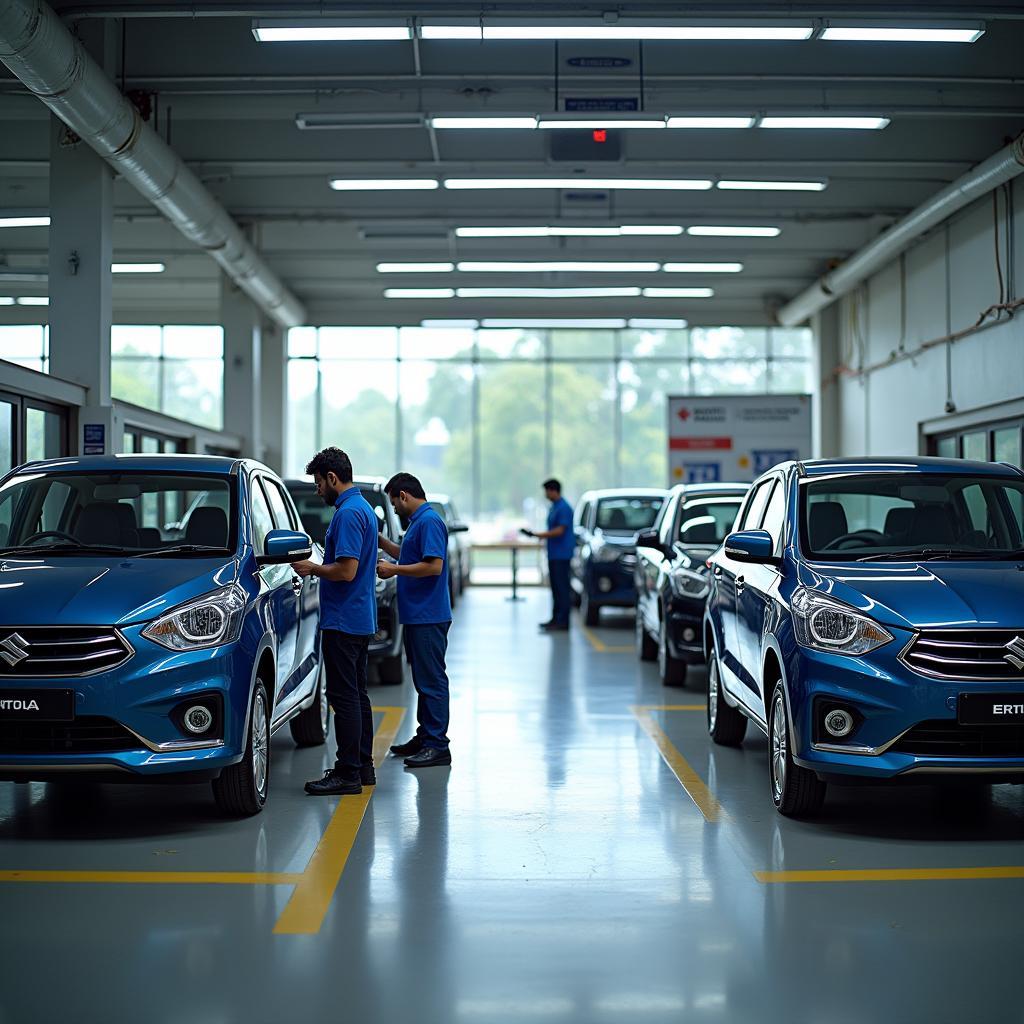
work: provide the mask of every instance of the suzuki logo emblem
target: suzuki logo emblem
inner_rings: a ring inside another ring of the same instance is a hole
[[[10,667],[14,667],[24,660],[29,656],[28,642],[15,631],[0,643],[0,656]]]
[[[1024,637],[1016,636],[1004,646],[1009,652],[1003,658],[1019,669],[1024,670]]]

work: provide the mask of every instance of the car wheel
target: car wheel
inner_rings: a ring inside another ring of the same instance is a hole
[[[658,659],[659,673],[664,686],[680,687],[684,686],[688,667],[686,663],[672,655],[669,647],[667,624],[663,617],[660,626],[657,655]]]
[[[289,724],[292,737],[297,746],[302,747],[321,745],[325,742],[328,734],[330,710],[326,689],[326,671],[322,657],[317,679],[316,693],[312,705],[291,720]]]
[[[716,745],[736,747],[741,745],[747,729],[747,719],[738,709],[729,705],[722,694],[720,673],[717,656],[713,650],[708,663],[708,686],[706,702],[708,734]]]
[[[791,739],[783,685],[780,680],[776,685],[772,696],[769,725],[769,763],[772,797],[777,810],[783,815],[795,817],[813,816],[820,810],[828,787],[812,772],[798,765],[793,761],[791,751]]]
[[[580,612],[587,626],[598,626],[600,618],[600,606],[594,603],[591,599],[588,591],[585,588],[581,595]]]
[[[390,685],[397,685],[402,683],[404,678],[404,658],[401,649],[397,655],[379,658],[376,663],[378,679],[381,684]]]
[[[249,716],[249,725],[244,758],[239,763],[226,768],[212,784],[213,792],[217,805],[224,814],[236,817],[247,817],[259,813],[266,802],[270,775],[270,719],[267,693],[263,683],[258,680],[256,684]]]
[[[651,662],[655,661],[658,655],[658,647],[656,642],[648,633],[644,625],[642,613],[639,607],[637,607],[635,621],[635,643],[637,655],[640,661]]]

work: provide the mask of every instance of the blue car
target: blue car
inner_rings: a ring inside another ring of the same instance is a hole
[[[708,667],[707,724],[714,743],[738,746],[750,721],[768,736],[771,791],[775,807],[785,815],[810,815],[821,807],[830,781],[1024,781],[1024,472],[1014,466],[955,460],[903,457],[785,463],[765,474],[753,486],[732,532],[709,560],[713,582],[703,626]]]
[[[258,814],[266,801],[270,776],[270,735],[287,722],[298,745],[324,744],[329,713],[318,642],[319,589],[316,577],[301,579],[288,564],[311,555],[311,542],[280,479],[266,467],[250,460],[192,455],[119,455],[63,459],[22,465],[0,480],[0,779],[18,782],[90,778],[108,781],[211,782],[217,804],[228,815]]]

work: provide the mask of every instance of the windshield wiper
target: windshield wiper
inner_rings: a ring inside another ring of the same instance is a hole
[[[225,554],[231,554],[227,547],[195,544],[185,544],[165,548],[146,551],[130,556],[135,558],[154,557],[175,554],[182,554],[203,552]]]
[[[944,559],[975,559],[987,557],[987,553],[958,549],[949,549],[923,548],[925,549],[905,550],[881,553],[861,557],[855,560],[859,562],[882,561],[915,561],[920,562]]]
[[[52,545],[29,545],[0,549],[0,555],[25,554],[47,554],[58,552],[91,553],[95,552],[124,554],[124,548],[114,545],[90,544],[82,544],[66,542]]]

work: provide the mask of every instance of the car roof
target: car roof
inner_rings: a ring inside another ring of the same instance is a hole
[[[665,497],[668,493],[667,489],[641,487],[631,488],[620,487],[618,488],[594,489],[584,492],[578,500],[580,502],[612,497]]]
[[[229,474],[241,465],[273,472],[261,463],[229,456],[176,453],[123,453],[107,455],[72,456],[27,463],[17,468],[19,472],[34,471],[66,470],[72,472],[96,471],[105,472],[131,470],[166,470]]]
[[[369,487],[382,489],[386,482],[386,479],[382,477],[355,477],[352,483],[361,488],[365,488]],[[315,489],[315,485],[312,478],[288,478],[283,481],[289,490],[296,489]]]
[[[920,456],[894,456],[890,457],[855,457],[811,460],[801,463],[804,475],[809,477],[841,474],[902,472],[943,473],[1004,476],[1011,475],[1022,475],[1022,471],[1018,468],[1005,463],[995,463],[970,460]]]
[[[692,496],[744,496],[752,485],[744,482],[727,482],[725,483],[695,483],[674,485],[671,492],[672,495],[681,494],[687,497]]]
[[[428,492],[425,499],[429,502],[436,502],[442,504],[442,505],[450,503],[451,499],[448,494],[440,493],[434,493]]]

